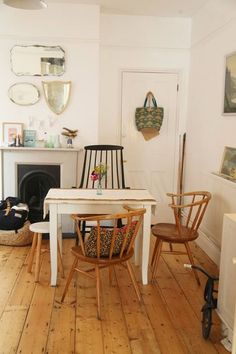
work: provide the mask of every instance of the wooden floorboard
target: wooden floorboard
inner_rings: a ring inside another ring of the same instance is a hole
[[[162,255],[155,281],[145,286],[141,284],[140,268],[133,266],[140,288],[142,299],[141,304],[137,298],[127,271],[121,266],[117,267],[113,273],[112,285],[110,285],[107,269],[101,270],[102,290],[101,302],[102,312],[102,321],[97,320],[96,294],[94,281],[79,274],[74,275],[63,305],[61,299],[66,280],[59,275],[57,287],[50,287],[50,265],[48,252],[44,255],[41,266],[39,283],[34,283],[34,267],[32,273],[27,272],[27,256],[29,252],[29,247],[12,247],[0,246],[0,354],[11,354],[15,353],[28,354],[32,353],[65,354],[166,354],[224,354],[228,353],[221,344],[221,322],[214,311],[213,324],[209,340],[203,340],[201,333],[201,309],[203,302],[203,291],[206,279],[200,273],[201,287],[198,286],[191,270],[185,269],[182,264],[188,260],[183,256]],[[213,274],[218,274],[218,268],[197,245],[193,244],[192,249],[196,262]],[[63,244],[63,260],[66,277],[73,260],[69,249],[74,243],[74,239],[64,239]]]

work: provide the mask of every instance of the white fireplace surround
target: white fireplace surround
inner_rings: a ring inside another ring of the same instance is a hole
[[[4,199],[9,196],[17,196],[17,165],[21,164],[54,165],[60,165],[60,188],[70,188],[78,185],[77,175],[78,177],[78,159],[79,149],[67,149],[29,148],[14,148],[0,147],[1,157],[1,199]],[[68,216],[64,216],[62,222],[62,232],[68,233],[69,232],[74,232],[73,223]]]

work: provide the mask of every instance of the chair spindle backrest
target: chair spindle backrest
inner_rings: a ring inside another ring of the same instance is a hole
[[[86,257],[86,244],[89,240],[90,234],[87,240],[83,238],[79,225],[80,221],[96,221],[96,225],[92,228],[96,231],[96,236],[93,242],[94,247],[96,250],[96,258],[104,258],[102,251],[105,246],[103,243],[106,237],[107,256],[105,258],[110,259],[111,259],[115,256],[121,258],[131,251],[134,245],[135,239],[138,233],[140,227],[143,221],[143,216],[146,211],[145,209],[130,210],[129,207],[129,211],[124,213],[109,215],[101,215],[86,217],[82,217],[75,215],[72,216],[76,223],[77,227],[76,227],[79,238],[80,245],[83,253]],[[112,225],[107,228],[101,225],[101,221],[111,221]],[[118,220],[122,219],[124,226],[120,228],[118,226]],[[109,234],[104,237],[103,232],[107,232],[108,230]],[[119,246],[117,249],[117,243],[118,242]],[[110,240],[107,243],[107,238]]]
[[[116,145],[91,145],[84,147],[85,153],[84,157],[83,168],[79,188],[95,188],[95,184],[93,180],[91,180],[91,174],[95,167],[100,164],[105,164],[108,168],[107,173],[102,180],[102,184],[104,188],[117,189],[124,189],[125,187],[124,169],[123,162],[123,147]]]
[[[171,197],[172,202],[169,206],[173,209],[176,225],[179,232],[179,236],[181,236],[181,226],[188,227],[190,235],[196,233],[201,223],[206,210],[208,204],[211,198],[211,194],[206,191],[198,191],[196,192],[192,192],[180,194],[172,194],[168,193],[167,195]]]

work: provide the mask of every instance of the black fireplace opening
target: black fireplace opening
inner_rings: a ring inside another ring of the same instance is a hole
[[[43,165],[21,164],[17,164],[17,178],[18,196],[24,203],[28,204],[29,208],[29,219],[31,223],[38,222],[43,220],[43,207],[44,199],[46,195],[50,188],[60,188],[60,165]]]

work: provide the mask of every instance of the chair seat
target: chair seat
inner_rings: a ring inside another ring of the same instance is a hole
[[[45,221],[46,222],[37,222],[30,225],[30,230],[34,233],[33,237],[33,241],[32,244],[28,261],[28,267],[27,269],[29,273],[32,271],[33,262],[34,254],[36,253],[35,277],[35,282],[39,282],[40,261],[41,253],[42,253],[49,250],[45,249],[41,249],[42,237],[43,234],[45,234],[49,233],[50,229],[49,224],[50,226],[50,223]],[[60,246],[58,242],[59,259],[61,267],[62,272],[62,276],[64,277],[64,273],[60,248]]]
[[[181,243],[194,240],[198,237],[198,232],[195,232],[197,231],[191,233],[191,229],[187,227],[183,226],[181,226],[181,232],[179,233],[178,229],[175,224],[169,223],[158,223],[152,227],[152,234],[160,239],[165,242],[177,243]]]
[[[46,234],[44,233],[49,233],[49,222],[45,222],[47,221],[43,222],[37,222],[30,225],[30,230],[35,233]]]
[[[82,248],[79,246],[75,246],[71,248],[71,250],[72,254],[77,257],[82,261],[92,263],[99,265],[99,264],[104,265],[107,263],[109,263],[109,265],[115,264],[127,261],[128,260],[132,257],[134,253],[134,249],[130,249],[132,250],[128,253],[125,253],[121,258],[119,255],[111,257],[113,258],[111,259],[110,259],[107,257],[99,257],[101,258],[91,257],[83,255]]]

